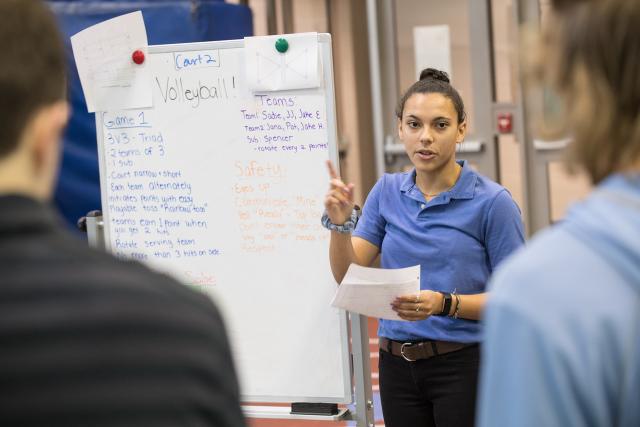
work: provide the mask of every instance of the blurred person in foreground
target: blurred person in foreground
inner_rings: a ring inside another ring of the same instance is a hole
[[[493,278],[486,313],[486,336],[482,362],[478,422],[481,427],[518,426],[640,426],[640,48],[640,2],[635,0],[554,0],[551,20],[544,33],[546,61],[542,66],[547,80],[562,99],[573,141],[570,148],[575,164],[586,171],[596,186],[587,199],[572,208],[564,221],[537,235],[525,249],[506,262]]]
[[[33,0],[0,0],[0,37],[3,55],[0,72],[0,426],[244,426],[237,382],[224,326],[218,311],[208,299],[162,275],[154,273],[138,264],[118,261],[109,255],[93,250],[65,233],[48,203],[58,166],[61,134],[70,112],[65,97],[65,66],[62,43],[53,16],[42,2]]]

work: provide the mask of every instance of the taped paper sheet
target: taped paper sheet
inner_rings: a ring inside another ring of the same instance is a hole
[[[249,89],[254,92],[261,92],[316,88],[321,85],[321,76],[317,33],[301,33],[272,36],[248,37],[244,38],[246,76]],[[285,39],[288,43],[288,50],[283,53],[278,52],[274,46],[279,37]]]
[[[71,37],[72,49],[89,112],[152,107],[152,79],[146,61],[139,65],[133,62],[132,55],[135,50],[142,51],[146,58],[148,44],[146,30],[141,12],[137,11],[108,20],[88,28]]]

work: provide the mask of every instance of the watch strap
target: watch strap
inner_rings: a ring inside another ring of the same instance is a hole
[[[435,315],[440,316],[448,316],[451,308],[452,302],[452,297],[451,293],[442,292],[438,291],[443,295],[444,300],[443,301],[443,307],[441,312],[440,313],[436,313]]]

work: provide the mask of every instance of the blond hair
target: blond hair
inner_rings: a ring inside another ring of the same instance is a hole
[[[547,34],[553,46],[549,63],[552,84],[564,100],[567,123],[574,140],[570,147],[570,157],[589,174],[593,182],[597,183],[613,172],[624,171],[637,168],[640,157],[640,1],[618,0],[565,1],[556,0],[556,15],[550,26]]]

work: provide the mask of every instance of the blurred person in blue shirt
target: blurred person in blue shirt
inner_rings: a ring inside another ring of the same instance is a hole
[[[506,189],[474,171],[467,162],[457,162],[455,156],[456,145],[464,140],[467,122],[461,97],[451,85],[446,74],[435,69],[425,69],[418,80],[403,96],[397,110],[399,136],[414,167],[410,173],[384,174],[369,193],[357,227],[353,199],[353,184],[344,184],[330,164],[331,186],[326,198],[323,224],[331,230],[330,255],[332,271],[337,282],[341,282],[351,262],[369,267],[380,253],[382,268],[398,268],[420,265],[421,273],[420,293],[398,297],[392,305],[402,320],[379,320],[381,398],[385,425],[389,427],[412,426],[464,427],[473,425],[479,364],[480,325],[478,321],[486,299],[485,286],[489,276],[500,262],[524,243],[523,228],[519,210]]]
[[[521,426],[640,426],[640,19],[640,2],[627,0],[571,1],[554,0],[551,19],[542,39],[546,59],[538,64],[542,75],[556,90],[565,104],[566,119],[573,141],[570,148],[574,166],[579,166],[588,173],[596,187],[584,201],[574,206],[562,222],[536,235],[528,247],[503,265],[491,281],[491,291],[486,310],[485,341],[482,362],[478,418],[480,427]]]

